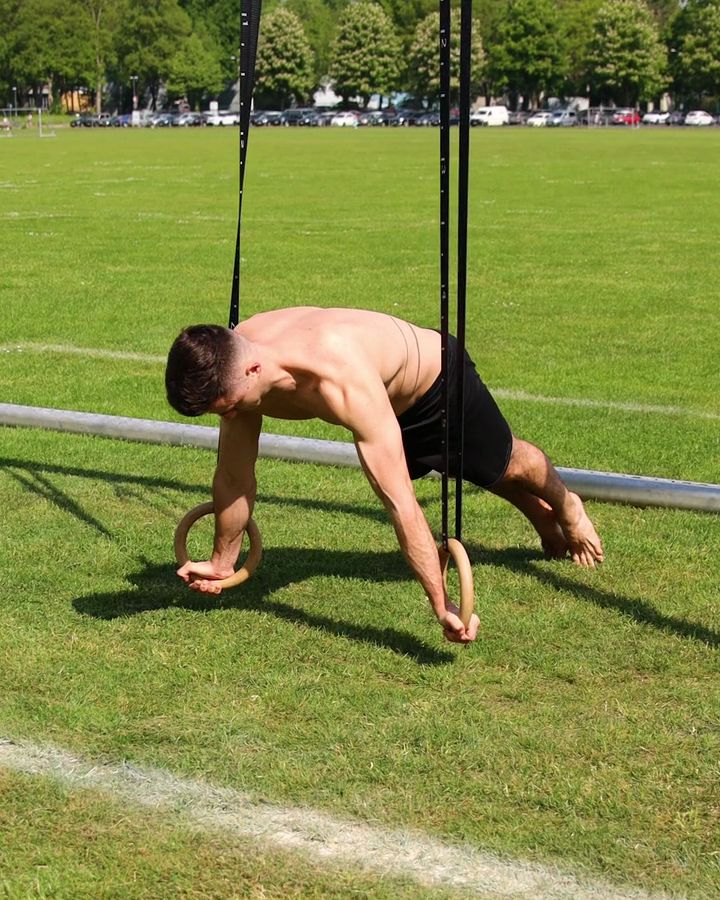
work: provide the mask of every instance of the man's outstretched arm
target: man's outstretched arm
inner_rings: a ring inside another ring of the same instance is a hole
[[[242,545],[245,529],[253,511],[256,493],[255,463],[257,458],[262,416],[254,412],[221,420],[218,462],[213,481],[213,497],[215,520],[215,535],[212,557],[203,563],[190,561],[178,570],[178,575],[194,590],[211,593],[219,593],[221,589],[216,582],[231,575]]]
[[[474,640],[479,622],[475,616],[466,630],[453,606],[449,603],[441,569],[437,545],[424,515],[417,501],[407,467],[400,428],[389,401],[385,388],[380,379],[370,376],[347,387],[333,404],[339,419],[352,430],[361,463],[368,480],[387,510],[394,528],[402,551],[428,598],[432,608],[448,639],[457,642],[466,642]]]

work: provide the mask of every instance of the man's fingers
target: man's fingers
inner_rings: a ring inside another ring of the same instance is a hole
[[[479,618],[476,614],[472,614],[470,622],[466,630],[466,633],[469,640],[472,641],[476,638],[479,626]]]
[[[208,593],[217,594],[221,593],[222,589],[216,582],[202,579],[197,579],[189,582],[190,589],[203,593]]]
[[[444,632],[445,637],[449,642],[460,643],[467,642],[467,638],[445,627]]]
[[[444,636],[449,642],[460,643],[469,643],[472,639],[463,626],[459,629],[453,629],[446,626],[444,629]]]
[[[224,577],[223,573],[217,572],[216,568],[210,561],[200,562],[188,561],[175,572],[184,582],[190,586],[203,591],[210,590],[209,586],[213,584],[216,580],[220,580]],[[214,585],[211,589],[213,593],[218,593],[221,589]],[[201,583],[204,587],[198,587]]]
[[[183,580],[187,583],[190,579],[190,569],[193,564],[189,561],[176,571],[176,574]]]
[[[459,617],[453,613],[449,613],[444,622],[442,623],[444,636],[449,642],[466,644],[475,640],[479,626],[479,617],[475,614],[473,614],[467,627],[465,627]]]

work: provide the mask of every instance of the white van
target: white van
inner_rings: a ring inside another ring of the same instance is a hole
[[[509,124],[509,115],[507,107],[503,106],[484,106],[477,109],[470,114],[470,124],[473,126],[501,126]]]

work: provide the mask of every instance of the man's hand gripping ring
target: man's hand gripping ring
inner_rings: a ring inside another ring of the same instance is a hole
[[[258,566],[262,556],[262,542],[260,532],[254,521],[251,517],[247,522],[246,533],[249,539],[249,550],[244,564],[231,575],[216,582],[221,588],[225,589],[236,586],[248,580]],[[192,525],[200,518],[214,512],[214,506],[212,501],[208,501],[193,508],[182,518],[176,529],[174,539],[174,549],[176,560],[181,567],[189,560],[187,549],[187,535]]]

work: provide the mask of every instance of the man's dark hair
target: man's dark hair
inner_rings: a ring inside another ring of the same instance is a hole
[[[193,417],[201,415],[209,411],[211,404],[229,390],[235,351],[235,342],[229,329],[216,325],[194,325],[183,330],[173,343],[168,356],[165,375],[167,398],[172,407],[183,415]]]

